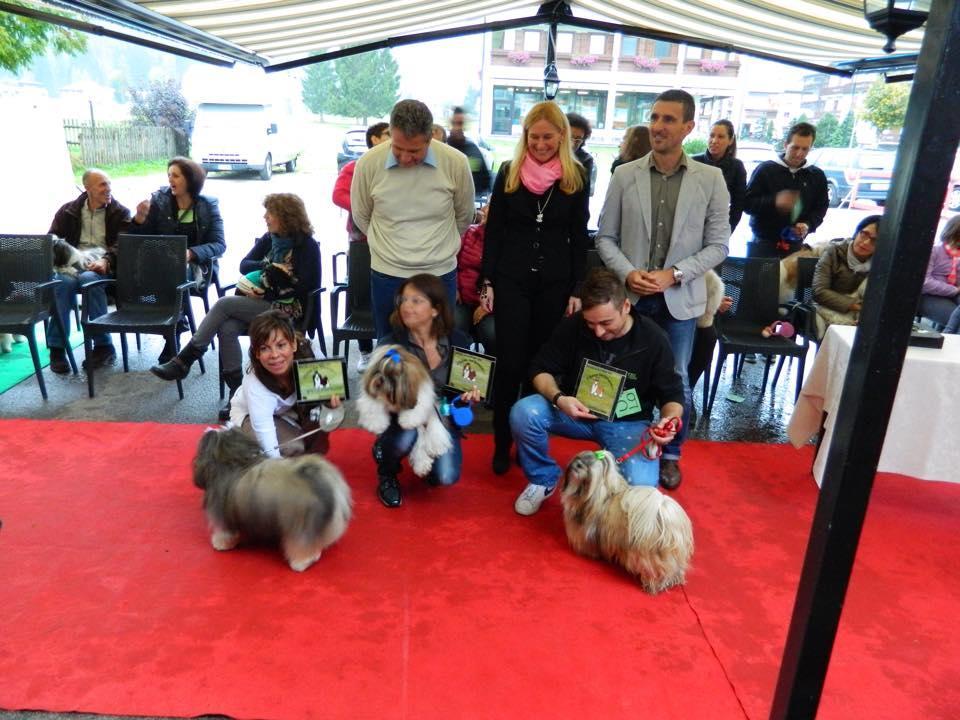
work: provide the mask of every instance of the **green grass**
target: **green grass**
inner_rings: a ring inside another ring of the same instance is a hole
[[[98,167],[113,178],[149,175],[159,173],[165,173],[167,166],[168,159],[158,159],[132,162],[113,165],[106,165]],[[79,184],[82,175],[85,169],[82,165],[78,167],[76,163],[72,162],[75,181]]]

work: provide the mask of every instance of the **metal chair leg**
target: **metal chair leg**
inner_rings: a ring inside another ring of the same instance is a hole
[[[88,394],[91,399],[95,396],[94,387],[94,373],[93,362],[87,362],[85,368],[88,384]],[[85,359],[89,360],[92,356],[93,345],[92,340],[86,332],[84,334],[84,343]]]
[[[30,350],[32,360],[34,365],[35,373],[43,400],[47,400],[48,396],[46,387],[40,362],[39,351],[35,333],[35,326],[31,326],[28,338],[28,343]]]

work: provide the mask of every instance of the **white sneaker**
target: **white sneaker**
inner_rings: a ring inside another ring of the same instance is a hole
[[[371,353],[367,353],[361,352],[360,357],[357,363],[357,371],[361,373],[365,371],[365,370],[369,364]]]
[[[547,487],[540,485],[532,484],[528,484],[515,502],[515,511],[520,514],[527,516],[535,514],[540,508],[542,504],[549,496],[553,494],[555,487]]]

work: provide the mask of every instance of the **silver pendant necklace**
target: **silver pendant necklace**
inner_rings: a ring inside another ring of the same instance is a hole
[[[551,188],[549,193],[547,197],[542,206],[541,206],[539,201],[537,201],[537,205],[538,213],[535,219],[538,224],[542,224],[543,220],[543,214],[548,205],[551,198],[556,185],[554,184]]]

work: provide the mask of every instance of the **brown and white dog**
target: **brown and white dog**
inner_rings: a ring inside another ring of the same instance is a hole
[[[193,483],[205,491],[203,504],[211,529],[211,545],[218,550],[233,550],[241,541],[262,542],[280,542],[291,570],[304,571],[320,558],[322,551],[340,539],[345,532],[352,515],[352,499],[349,487],[336,467],[318,455],[308,454],[293,458],[275,459],[262,457],[258,443],[238,428],[206,431],[201,438],[193,465]]]
[[[576,455],[568,465],[562,483],[562,506],[567,538],[572,548],[579,554],[616,563],[638,579],[646,592],[653,594],[683,583],[694,549],[692,526],[689,517],[676,501],[652,486],[630,486],[623,477],[612,454],[605,451],[584,451]]]
[[[379,436],[390,426],[391,414],[396,414],[399,425],[405,429],[418,428],[418,435],[409,456],[411,467],[418,476],[425,477],[431,470],[434,459],[446,453],[452,445],[450,437],[437,412],[434,385],[427,369],[419,359],[399,345],[384,345],[376,348],[362,377],[360,394],[357,403],[360,426]]]

